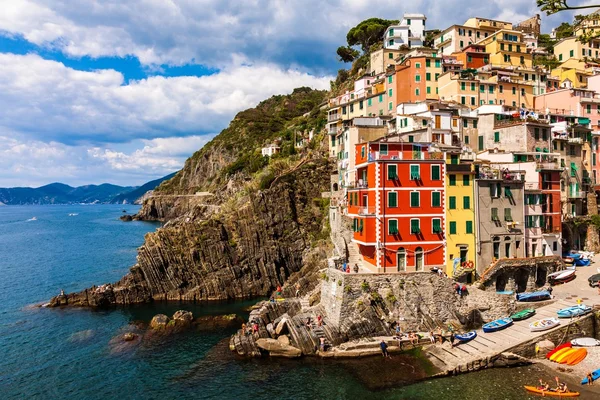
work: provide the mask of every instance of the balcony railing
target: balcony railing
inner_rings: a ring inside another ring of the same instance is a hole
[[[328,122],[333,122],[337,121],[341,119],[341,115],[340,113],[336,113],[334,114],[329,114],[328,117]]]
[[[581,191],[569,191],[568,193],[568,197],[573,199],[584,198],[586,194],[585,192]]]
[[[572,143],[581,144],[583,143],[583,139],[581,138],[568,138],[568,143]]]
[[[336,127],[330,127],[328,132],[330,136],[331,135],[336,135],[338,132],[338,128]]]
[[[422,160],[431,159],[429,152],[423,151],[402,152],[400,151],[389,151],[384,153],[380,152],[370,152],[368,155],[368,161],[394,160]]]
[[[348,184],[346,187],[349,189],[364,189],[368,188],[368,182],[365,180],[360,179],[352,183]]]
[[[558,162],[537,162],[536,164],[536,168],[538,171],[543,170],[559,170],[563,169],[559,166]]]
[[[366,207],[359,207],[358,212],[359,215],[367,216],[368,215],[375,215],[376,210],[375,206],[368,206]]]
[[[554,234],[562,232],[560,227],[545,227],[543,228],[542,229],[542,233],[545,234]]]

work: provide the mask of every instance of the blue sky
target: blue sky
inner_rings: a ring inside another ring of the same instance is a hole
[[[226,126],[235,114],[274,94],[287,93],[300,85],[328,89],[330,80],[343,65],[336,60],[335,49],[344,42],[348,29],[368,17],[400,18],[403,12],[421,12],[426,14],[428,28],[440,28],[464,22],[470,15],[518,22],[538,12],[534,0],[447,1],[413,0],[409,11],[395,0],[368,2],[360,0],[243,0],[83,0],[76,2],[61,0],[0,0],[0,135],[0,187],[41,185],[56,181],[74,185],[108,182],[126,185],[137,185],[179,169],[186,158]],[[567,13],[543,19],[543,31],[573,17]]]

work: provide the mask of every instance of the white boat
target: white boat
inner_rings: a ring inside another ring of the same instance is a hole
[[[37,221],[37,216],[36,218],[35,216],[27,220],[27,222],[32,221]]]
[[[575,346],[589,347],[600,346],[600,340],[590,337],[586,337],[582,338],[578,338],[571,340],[571,345]]]
[[[553,284],[558,283],[562,283],[567,282],[575,278],[575,273],[577,272],[573,269],[568,269],[570,270],[564,270],[556,272],[549,274],[547,278],[549,283]]]
[[[535,321],[529,324],[530,329],[532,332],[536,332],[543,331],[553,328],[559,325],[560,323],[559,319],[553,318],[545,318],[547,319],[543,319]]]

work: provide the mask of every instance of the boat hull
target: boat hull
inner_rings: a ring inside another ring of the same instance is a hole
[[[594,338],[587,337],[585,338],[581,338],[573,339],[570,343],[574,346],[589,347],[600,346],[600,340],[598,340]]]
[[[541,301],[551,299],[551,294],[547,291],[538,291],[538,292],[519,294],[517,294],[517,301],[524,302],[530,302]]]
[[[587,306],[583,305],[579,306],[577,306],[569,307],[557,311],[558,318],[570,318],[584,315],[590,312],[591,312],[591,308]]]
[[[533,386],[525,386],[525,389],[529,392],[540,394],[545,396],[566,397],[575,397],[579,396],[579,392],[573,392],[561,393],[550,391],[543,391]]]
[[[544,319],[535,321],[530,324],[529,327],[532,332],[536,332],[545,331],[553,328],[559,325],[560,321],[558,319],[552,318],[548,318],[550,319]]]
[[[474,339],[477,335],[475,331],[472,331],[465,334],[459,334],[455,335],[455,338],[461,342],[467,342]]]
[[[592,381],[594,381],[600,378],[600,369],[598,369],[592,372]],[[581,383],[584,384],[588,384],[588,378],[586,375],[586,377],[582,379]]]
[[[482,328],[484,333],[490,333],[505,329],[506,328],[512,325],[513,323],[512,319],[508,318],[502,318],[504,319],[500,319],[484,324]]]
[[[536,311],[533,309],[527,309],[513,314],[509,317],[514,321],[518,321],[527,319],[535,315]]]
[[[564,363],[571,366],[576,365],[585,359],[587,355],[587,350],[584,348],[579,348],[572,355],[566,358]]]
[[[547,353],[546,358],[549,359],[557,352],[563,349],[572,347],[572,344],[569,342],[565,343],[564,343],[554,348],[554,349]]]

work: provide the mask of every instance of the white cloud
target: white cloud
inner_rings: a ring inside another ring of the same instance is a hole
[[[294,70],[283,70],[272,64],[233,66],[212,75],[200,77],[165,77],[157,76],[124,84],[122,74],[112,70],[88,72],[74,70],[54,61],[45,60],[36,55],[17,55],[0,53],[0,110],[0,126],[35,139],[52,140],[68,144],[82,142],[125,142],[140,138],[149,139],[168,136],[186,136],[216,132],[223,128],[238,111],[251,107],[274,94],[290,93],[297,86],[308,86],[323,89],[329,86],[329,77],[316,77]]]
[[[397,20],[405,12],[422,12],[428,16],[428,27],[443,29],[450,25],[462,23],[470,16],[512,19],[516,22],[540,12],[532,0],[495,0],[488,2],[461,0],[436,1],[432,0],[413,0],[409,6],[390,0],[371,2],[359,0],[251,0],[247,1],[231,0],[91,0],[85,1],[37,0],[0,0],[0,29],[14,35],[21,35],[31,43],[57,48],[74,57],[89,56],[96,57],[133,55],[146,65],[180,65],[192,63],[221,68],[226,67],[237,53],[253,60],[263,60],[291,65],[295,63],[316,68],[325,63],[332,69],[335,58],[335,47],[342,44],[349,28],[364,19],[375,16]],[[562,13],[552,19],[571,19],[573,14]]]

